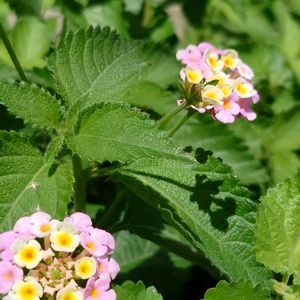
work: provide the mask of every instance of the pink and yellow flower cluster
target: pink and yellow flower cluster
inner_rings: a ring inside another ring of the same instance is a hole
[[[178,51],[176,57],[184,66],[180,73],[180,76],[184,83],[185,100],[178,100],[179,105],[184,101],[188,101],[190,107],[201,113],[209,111],[214,118],[224,123],[233,123],[238,117],[243,117],[251,121],[256,118],[256,114],[251,110],[250,105],[259,101],[259,96],[253,85],[252,81],[254,74],[250,67],[243,62],[239,57],[237,52],[231,49],[223,50],[215,48],[212,44],[206,43],[200,43],[198,46],[190,45],[185,49]]]
[[[92,221],[88,215],[81,213],[75,213],[60,222],[44,212],[36,212],[29,216],[23,217],[18,220],[12,230],[0,234],[0,294],[4,295],[3,300],[33,300],[46,299],[69,300],[116,300],[116,294],[110,287],[111,280],[115,278],[120,269],[118,264],[111,256],[115,247],[115,242],[113,237],[110,233],[92,226]]]

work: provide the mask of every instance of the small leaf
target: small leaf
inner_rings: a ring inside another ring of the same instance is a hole
[[[50,214],[54,217],[64,217],[67,211],[67,206],[70,200],[72,193],[73,179],[71,163],[67,162],[56,164],[52,162],[46,162],[37,149],[36,149],[27,141],[16,133],[0,132],[0,227],[0,231],[10,230],[18,218],[31,213],[38,209],[40,209]]]
[[[58,47],[49,60],[49,66],[52,70],[57,83],[58,90],[62,95],[65,101],[71,104],[81,100],[88,104],[98,103],[104,101],[122,101],[122,99],[129,91],[133,89],[138,82],[142,71],[145,65],[143,57],[143,43],[129,40],[121,38],[115,31],[105,28],[96,27],[95,29],[89,28],[87,32],[80,30],[75,35],[69,34],[62,39]]]
[[[271,299],[269,291],[258,286],[254,287],[250,282],[246,283],[242,282],[236,283],[228,283],[222,279],[215,288],[212,288],[207,291],[204,298],[206,300],[269,300]]]
[[[68,143],[73,152],[86,157],[92,160],[103,162],[104,160],[126,162],[135,159],[147,156],[154,156],[159,157],[176,155],[177,159],[187,159],[188,156],[181,152],[171,140],[166,140],[162,131],[156,128],[156,124],[148,119],[146,115],[141,113],[125,104],[115,103],[109,103],[102,105],[97,105],[83,111],[77,124],[74,135],[68,136]]]
[[[159,294],[153,286],[151,286],[146,289],[143,283],[140,281],[136,284],[130,281],[127,281],[122,284],[122,286],[117,286],[116,285],[115,290],[117,294],[117,299],[120,300],[163,300],[162,296]]]
[[[290,275],[300,273],[300,240],[299,235],[300,221],[299,217],[300,211],[300,174],[298,173],[295,177],[288,179],[283,183],[277,185],[275,188],[269,189],[267,195],[262,197],[257,216],[256,235],[256,240],[255,244],[257,260],[262,263],[268,268],[278,273]]]
[[[48,93],[35,86],[31,86],[25,83],[7,82],[0,82],[0,103],[6,106],[15,116],[20,117],[26,122],[29,122],[38,127],[43,128],[59,128],[62,117],[62,110],[58,101]]]

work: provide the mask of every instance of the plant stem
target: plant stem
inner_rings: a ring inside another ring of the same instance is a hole
[[[186,108],[187,104],[187,103],[185,100],[182,104],[176,107],[168,113],[157,122],[157,126],[160,128],[161,128],[169,122],[169,120],[185,108]]]
[[[74,197],[73,195],[74,203],[74,209],[76,212],[81,211],[81,212],[85,212],[85,204],[86,184],[86,177],[83,171],[82,164],[80,157],[78,155],[74,155],[72,156],[73,170],[75,180],[74,187]]]
[[[0,36],[4,44],[17,71],[19,75],[21,80],[25,82],[28,82],[28,79],[27,79],[23,70],[21,66],[13,48],[10,42],[2,25],[0,21]]]
[[[186,113],[186,114],[173,128],[166,136],[166,138],[172,137],[181,127],[181,126],[196,112],[191,110]]]
[[[152,8],[152,6],[151,1],[153,0],[145,0],[143,15],[142,23],[142,27],[147,27],[147,26],[149,23],[151,19],[153,13]]]
[[[106,211],[100,220],[97,225],[100,227],[105,227],[109,222],[115,214],[119,207],[122,202],[124,193],[125,190],[121,190],[116,196],[114,200],[107,210]]]
[[[289,278],[290,277],[289,274],[283,274],[282,279],[282,281],[280,281],[286,285],[288,284]]]

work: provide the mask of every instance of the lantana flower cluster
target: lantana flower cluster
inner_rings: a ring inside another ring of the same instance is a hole
[[[256,114],[251,110],[250,105],[259,101],[259,96],[253,85],[252,81],[254,74],[251,68],[240,59],[237,52],[230,49],[222,50],[214,47],[212,44],[204,42],[199,44],[198,46],[190,45],[185,49],[178,51],[176,57],[184,66],[179,75],[183,81],[184,91],[186,99],[177,101],[180,106],[184,100],[189,102],[191,108],[203,113],[207,111],[211,113],[212,117],[224,123],[233,123],[238,117],[243,117],[251,121],[256,118]]]
[[[92,226],[92,221],[88,215],[78,212],[66,218],[61,222],[55,219],[46,213],[38,211],[29,216],[23,217],[18,220],[12,230],[0,234],[0,294],[4,295],[3,300],[33,300],[46,299],[69,300],[116,300],[116,294],[110,287],[111,280],[115,278],[120,269],[118,264],[111,256],[115,247],[115,242],[113,237],[110,233]]]

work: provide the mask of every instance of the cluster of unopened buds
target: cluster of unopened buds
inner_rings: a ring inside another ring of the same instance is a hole
[[[190,45],[185,49],[178,51],[176,57],[184,66],[179,75],[185,84],[183,84],[185,96],[185,100],[178,100],[178,104],[181,105],[186,101],[191,108],[201,113],[208,111],[211,113],[212,117],[224,123],[233,123],[238,117],[243,117],[251,121],[256,118],[256,114],[251,110],[250,105],[259,101],[259,96],[253,85],[252,81],[254,74],[250,67],[243,62],[239,57],[237,52],[230,49],[224,50],[218,49],[208,43],[200,43],[198,46]]]
[[[18,220],[12,230],[0,234],[0,292],[5,300],[33,300],[46,299],[69,300],[112,300],[116,299],[116,294],[110,287],[111,280],[115,278],[119,270],[119,266],[115,260],[110,257],[115,247],[115,242],[113,237],[110,233],[92,226],[92,222],[89,216],[79,212],[67,217],[61,222],[42,212],[36,212],[29,216],[23,217]]]

